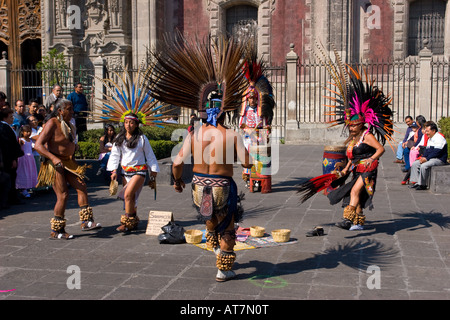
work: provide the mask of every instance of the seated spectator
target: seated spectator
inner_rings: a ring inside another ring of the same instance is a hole
[[[191,114],[190,119],[190,124],[187,129],[188,131],[189,132],[195,131],[194,130],[194,128],[196,125],[200,120],[195,114]]]
[[[409,157],[409,163],[411,164],[422,156],[424,149],[427,145],[428,140],[428,136],[425,133],[425,128],[424,126],[420,129],[422,132],[422,137],[418,145],[417,146],[413,146],[410,150]],[[409,169],[401,183],[402,185],[409,184],[410,179],[411,169]]]
[[[396,160],[395,159],[394,163],[404,163],[403,158],[403,151],[406,146],[407,141],[410,137],[411,131],[412,131],[411,127],[410,127],[413,122],[413,118],[409,115],[405,117],[405,123],[406,123],[408,127],[405,134],[404,138],[399,144],[397,149]]]
[[[448,156],[448,148],[446,140],[444,136],[438,132],[438,126],[432,121],[425,122],[425,133],[428,137],[427,145],[421,158],[413,163],[411,167],[411,183],[415,183],[409,188],[414,188],[417,190],[423,190],[427,189],[427,183],[431,166],[440,166],[446,164]]]
[[[97,172],[97,176],[99,176],[104,173],[106,172],[106,168],[113,144],[113,140],[115,139],[116,134],[115,129],[111,124],[107,124],[104,128],[104,134],[100,139],[100,147],[99,151],[100,151],[99,157],[100,163],[100,167],[98,171]]]
[[[405,166],[402,170],[403,172],[407,172],[410,170],[410,166],[409,157],[411,148],[417,146],[420,141],[422,137],[422,133],[419,129],[419,125],[415,122],[413,122],[410,127],[412,130],[409,137],[403,150],[403,157],[405,165]]]

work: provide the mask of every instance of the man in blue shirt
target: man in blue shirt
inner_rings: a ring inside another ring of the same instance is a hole
[[[403,158],[403,152],[406,147],[407,141],[410,137],[410,135],[412,131],[411,125],[413,122],[413,118],[409,115],[405,117],[405,123],[406,123],[408,127],[405,134],[403,141],[400,142],[397,149],[396,160],[395,159],[394,163],[404,163]]]
[[[88,111],[88,105],[87,100],[83,92],[83,85],[80,83],[76,83],[74,87],[74,92],[70,93],[66,98],[71,101],[73,105],[75,122],[76,123],[77,133],[78,134],[87,130],[87,126],[86,119],[87,115],[86,111]]]

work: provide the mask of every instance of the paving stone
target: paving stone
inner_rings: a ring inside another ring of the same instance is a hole
[[[75,191],[71,189],[66,213],[68,220],[67,230],[76,236],[72,241],[49,241],[49,221],[52,215],[55,196],[51,191],[26,200],[26,204],[0,211],[0,290],[17,289],[9,292],[0,292],[0,300],[54,300],[219,300],[306,300],[327,299],[331,300],[414,299],[450,299],[450,197],[429,191],[417,192],[399,184],[403,177],[400,167],[392,162],[396,156],[387,148],[380,165],[373,211],[365,210],[368,220],[364,231],[354,232],[338,229],[333,224],[342,218],[342,205],[331,206],[325,195],[319,193],[301,205],[295,188],[298,184],[322,172],[323,145],[280,145],[280,167],[273,179],[273,192],[268,194],[251,193],[244,188],[240,168],[235,165],[235,179],[239,189],[245,192],[244,206],[246,213],[240,227],[264,226],[267,233],[276,228],[288,228],[296,242],[288,245],[237,251],[236,279],[223,283],[215,282],[216,267],[214,254],[190,244],[168,245],[159,243],[156,236],[146,236],[145,231],[150,210],[172,211],[176,222],[186,229],[205,229],[196,219],[196,211],[192,206],[189,183],[182,194],[175,193],[171,186],[159,185],[157,200],[153,200],[153,191],[145,187],[140,199],[138,214],[141,219],[139,231],[124,235],[116,232],[123,206],[121,202],[108,195],[108,185],[98,181],[88,184],[88,192],[96,221],[102,223],[103,229],[97,232],[81,232]],[[68,267],[74,265],[80,268],[81,290],[67,288]],[[369,289],[368,284],[375,274],[369,271],[379,267],[381,288]],[[305,233],[317,225],[324,226],[325,236],[306,238]]]

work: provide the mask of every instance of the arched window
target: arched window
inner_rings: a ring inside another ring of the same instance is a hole
[[[444,54],[444,28],[446,5],[446,1],[442,0],[419,0],[410,3],[409,17],[408,55],[418,55],[419,51],[424,48],[423,40],[428,40],[428,44],[427,47],[435,54]]]
[[[248,5],[238,5],[230,8],[226,10],[226,28],[227,32],[231,35],[243,36],[252,35],[257,39],[258,10],[259,8]]]

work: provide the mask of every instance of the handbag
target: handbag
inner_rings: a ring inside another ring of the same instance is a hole
[[[406,146],[407,148],[411,149],[414,145],[414,141],[412,140],[408,140]]]
[[[186,243],[184,233],[185,233],[185,229],[174,222],[170,221],[169,223],[162,227],[161,228],[163,232],[163,233],[158,236],[158,241],[159,239],[160,244],[175,244]]]

